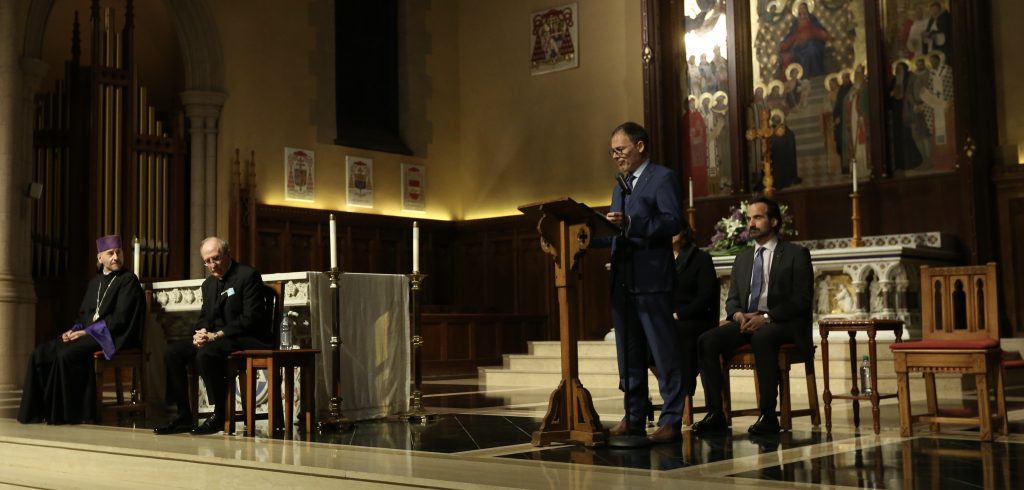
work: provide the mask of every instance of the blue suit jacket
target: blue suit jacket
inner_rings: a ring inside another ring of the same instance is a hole
[[[633,186],[632,192],[626,199],[625,213],[630,218],[626,232],[633,255],[633,292],[640,293],[671,292],[673,287],[674,261],[670,239],[681,230],[682,219],[681,208],[681,187],[675,172],[663,166],[650,162]],[[621,210],[619,187],[613,188],[610,212],[617,212]],[[614,263],[624,248],[619,242],[621,237],[613,237],[611,244]],[[620,281],[619,275],[623,272],[620,267],[613,267],[612,283],[614,288]]]

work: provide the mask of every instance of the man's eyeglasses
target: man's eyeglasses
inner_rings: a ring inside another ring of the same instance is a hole
[[[636,145],[629,145],[627,146],[622,146],[610,148],[608,151],[609,156],[613,158],[618,157],[624,156],[626,150],[631,147]]]
[[[213,256],[203,260],[204,265],[210,266],[211,265],[220,263],[223,261],[223,257],[219,255],[215,256]]]

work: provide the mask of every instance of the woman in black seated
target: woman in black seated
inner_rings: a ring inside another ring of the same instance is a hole
[[[674,309],[673,316],[680,330],[683,393],[690,396],[694,394],[699,371],[698,362],[698,346],[697,339],[701,334],[717,325],[720,313],[720,289],[711,256],[705,251],[695,245],[693,230],[684,222],[682,231],[673,238],[673,247],[675,255],[675,279],[673,291]]]

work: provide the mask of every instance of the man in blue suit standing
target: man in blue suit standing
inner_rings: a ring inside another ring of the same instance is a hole
[[[608,220],[624,228],[626,237],[614,237],[612,244],[612,301],[621,387],[627,400],[628,412],[620,423],[610,431],[611,435],[643,435],[648,399],[647,366],[647,350],[649,346],[659,373],[659,387],[664,403],[657,430],[648,437],[654,443],[680,441],[683,399],[679,330],[674,323],[672,298],[674,267],[672,237],[682,229],[680,181],[671,169],[652,163],[648,155],[649,137],[645,129],[637,123],[625,122],[612,132],[610,153],[620,172],[620,184],[630,191],[623,204],[621,187],[614,188]]]

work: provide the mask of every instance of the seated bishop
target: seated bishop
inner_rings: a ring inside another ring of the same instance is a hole
[[[124,268],[124,256],[119,235],[109,235],[96,240],[98,273],[89,283],[79,310],[76,323],[56,338],[39,345],[31,355],[23,388],[23,395],[17,418],[22,423],[74,424],[97,420],[95,392],[94,355],[100,351],[109,360],[122,348],[140,346],[145,312],[144,294],[137,277],[133,272]]]

